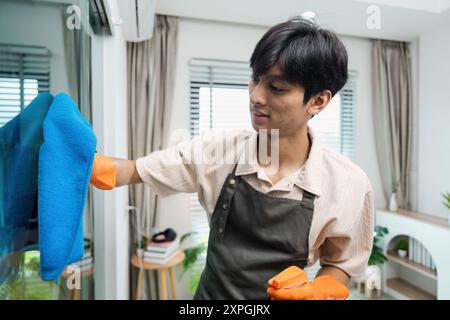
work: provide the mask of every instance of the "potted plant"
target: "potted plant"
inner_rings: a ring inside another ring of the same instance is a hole
[[[207,247],[206,241],[197,245],[185,248],[182,249],[185,255],[185,259],[183,260],[182,271],[180,278],[189,270],[193,268],[201,255],[206,251]],[[190,276],[188,285],[190,294],[194,294],[197,287],[199,283],[202,271],[203,270],[193,270]],[[180,241],[180,245],[183,244],[186,239],[197,232],[192,232],[185,234],[181,237]]]
[[[373,244],[372,250],[370,255],[368,264],[371,265],[380,265],[387,261],[388,259],[383,253],[382,249],[379,245],[380,240],[389,232],[387,228],[379,226],[376,226],[375,228]]]
[[[148,244],[148,238],[144,236],[145,237],[142,237],[140,241],[136,241],[135,243],[136,253],[138,257],[142,258],[143,256],[144,251],[146,248]]]
[[[400,239],[397,243],[396,247],[398,255],[403,258],[407,256],[408,248],[408,241],[404,240],[405,239]]]
[[[443,194],[442,195],[444,199],[443,203],[450,211],[450,192],[447,192]],[[448,216],[448,221],[450,225],[450,213]]]
[[[380,266],[389,259],[384,255],[383,250],[380,246],[380,242],[383,237],[388,233],[388,229],[384,227],[379,226],[375,226],[373,243],[371,252],[368,263],[369,265],[366,269],[364,275],[356,281],[357,286],[359,292],[364,287],[366,297],[370,298],[371,296],[372,289],[376,289],[379,296],[381,295],[381,270]]]

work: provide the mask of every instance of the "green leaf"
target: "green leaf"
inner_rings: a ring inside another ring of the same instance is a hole
[[[399,250],[408,250],[409,245],[408,241],[404,240],[405,239],[401,239],[397,242],[396,247]]]
[[[194,295],[200,281],[202,272],[198,270],[198,271],[193,272],[190,277],[188,286],[189,292],[193,295]]]
[[[199,256],[205,251],[206,251],[207,247],[205,243],[203,243],[197,246],[184,249],[185,257],[185,258],[182,265],[183,266],[183,270],[180,276],[180,279],[184,274],[184,273],[190,269],[196,262],[197,261]]]
[[[384,227],[380,226],[375,226],[375,235],[373,241],[373,245],[371,255],[370,255],[368,264],[371,265],[376,265],[383,264],[386,260],[387,262],[387,258],[383,253],[382,248],[377,245],[381,239],[385,235],[389,233],[388,229]]]
[[[190,236],[194,234],[196,234],[199,232],[191,232],[184,234],[180,239],[180,244],[181,244]]]
[[[442,195],[444,199],[444,201],[442,202],[450,211],[450,192],[445,192],[447,193],[443,193]]]

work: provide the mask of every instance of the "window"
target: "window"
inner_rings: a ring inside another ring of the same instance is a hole
[[[42,47],[7,45],[0,44],[0,127],[13,118],[36,97],[38,93],[49,91],[50,75],[50,68],[49,53],[47,49]]]
[[[190,63],[190,127],[192,136],[198,135],[206,131],[236,129],[252,129],[249,110],[248,83],[251,73],[247,63],[199,59],[192,59]],[[354,92],[355,72],[350,72],[349,80],[345,87],[333,98],[329,107],[319,115],[311,120],[310,124],[321,143],[351,158],[353,154],[354,116]],[[196,233],[193,238],[193,245],[208,241],[209,228],[206,214],[198,201],[197,194],[193,194],[191,201],[192,231]],[[194,268],[194,275],[193,282],[197,281],[205,263],[206,253]],[[316,264],[309,269],[309,277],[313,278],[320,266]]]
[[[354,155],[355,116],[354,97],[356,72],[350,70],[348,81],[342,90],[333,97],[326,109],[309,121],[309,124],[314,131],[319,141],[324,145],[344,155],[350,159],[353,159]]]
[[[195,136],[203,132],[213,130],[225,130],[234,129],[251,128],[248,99],[248,83],[251,73],[247,63],[211,60],[196,59],[192,59],[190,65],[190,114],[191,120],[190,127],[192,136]]]
[[[226,61],[198,59],[191,59],[190,64],[190,130],[193,137],[208,131],[216,130],[221,131],[233,129],[251,129],[248,95],[248,83],[251,73],[247,63]],[[193,246],[202,243],[207,243],[209,232],[209,227],[206,214],[198,200],[197,194],[193,194],[191,200],[192,231],[197,233],[192,238]],[[204,253],[194,266],[189,285],[192,292],[195,290],[205,263],[206,253]]]
[[[8,45],[0,44],[0,128],[17,115],[41,92],[49,91],[49,76],[50,68],[49,53],[47,49],[43,47]],[[18,270],[17,275],[13,281],[8,281],[5,283],[0,283],[0,300],[9,299],[55,299],[55,284],[48,282],[40,281],[39,271],[40,259],[39,251],[33,250],[24,252],[12,252],[9,258],[14,269]]]

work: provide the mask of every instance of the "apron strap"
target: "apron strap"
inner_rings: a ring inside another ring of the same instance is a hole
[[[314,203],[315,195],[305,190],[303,190],[303,197],[301,203],[302,206],[312,209],[314,209]]]
[[[239,159],[238,159],[234,165],[234,166],[231,174],[234,178],[235,176],[236,169],[238,165]]]

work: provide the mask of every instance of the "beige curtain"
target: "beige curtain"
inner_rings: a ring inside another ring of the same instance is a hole
[[[170,115],[170,108],[172,101],[175,71],[176,45],[178,22],[176,17],[157,15],[155,22],[154,34],[150,40],[137,43],[128,43],[127,48],[128,74],[129,141],[129,158],[134,159],[144,156],[156,150],[160,150],[164,144],[164,140],[167,136],[167,121]],[[130,186],[129,193],[130,205],[136,207],[134,218],[130,230],[132,244],[138,240],[138,233],[142,235],[151,236],[153,227],[157,224],[157,206],[158,200],[156,195],[143,185]],[[151,274],[151,278],[147,282],[147,296],[151,299],[158,299],[157,279],[155,274]],[[131,271],[131,293],[134,297],[136,282],[136,270]]]
[[[378,159],[384,193],[388,200],[397,185],[397,201],[400,208],[410,209],[410,181],[412,134],[412,96],[411,61],[408,43],[391,41],[375,40],[373,46],[373,68],[374,102],[373,115]]]

